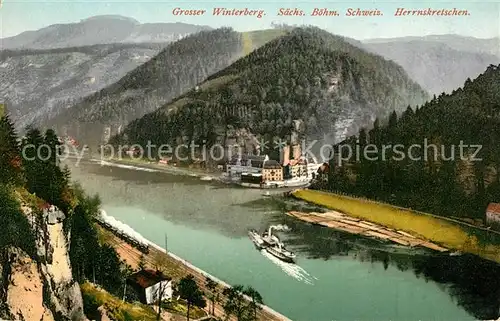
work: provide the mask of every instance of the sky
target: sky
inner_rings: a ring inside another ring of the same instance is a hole
[[[337,34],[362,40],[372,38],[386,38],[408,36],[419,36],[435,34],[456,34],[481,38],[500,37],[500,1],[470,1],[458,0],[453,2],[445,1],[348,1],[301,1],[295,0],[281,1],[237,0],[221,2],[206,0],[191,1],[129,0],[49,0],[1,0],[2,4],[0,11],[0,38],[10,37],[29,30],[36,30],[53,24],[77,22],[92,16],[113,14],[131,17],[142,23],[161,22],[181,22],[204,25],[214,27],[229,26],[238,31],[244,31],[269,28],[272,22],[302,25],[314,25]],[[397,17],[393,15],[397,8],[414,9],[451,9],[468,10],[469,16],[413,17]],[[218,17],[211,14],[215,7],[259,9],[264,10],[266,15],[260,19],[256,17]],[[384,16],[366,17],[345,17],[346,8],[359,8],[363,10],[378,9]],[[308,14],[315,8],[326,8],[339,11],[340,17],[313,17]],[[176,16],[171,12],[174,8],[207,10],[207,14],[200,16]],[[287,17],[278,15],[279,8],[301,8],[307,15]]]

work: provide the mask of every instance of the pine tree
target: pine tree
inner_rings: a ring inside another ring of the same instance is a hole
[[[19,142],[12,122],[10,120],[8,115],[4,115],[0,120],[0,182],[5,184],[22,185],[24,182],[24,176]]]
[[[58,161],[58,158],[61,154],[61,147],[62,145],[54,131],[55,130],[49,129],[45,132],[44,139],[44,143],[47,147],[47,150],[49,154],[47,156],[48,160],[47,161],[52,165],[56,165]]]
[[[30,127],[27,131],[26,135],[22,142],[23,158],[23,164],[26,172],[27,184],[28,190],[38,196],[45,199],[45,185],[46,181],[43,174],[45,169],[42,159],[43,149],[42,145],[44,141],[41,132],[36,128]]]

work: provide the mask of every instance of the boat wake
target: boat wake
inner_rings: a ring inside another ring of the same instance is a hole
[[[271,225],[271,228],[277,231],[288,231],[291,229],[286,225],[279,224],[277,225]]]
[[[278,245],[280,252],[283,250],[293,256],[292,262],[294,261],[295,255],[284,248],[280,240],[276,236],[272,235],[272,230],[285,232],[291,230],[287,225],[279,224],[277,225],[271,225],[268,231],[261,236],[255,230],[251,230],[249,233],[251,239],[258,248],[260,248],[260,253],[280,268],[284,272],[288,275],[300,281],[310,285],[314,285],[314,280],[318,279],[311,275],[301,267],[294,263],[292,263],[288,260],[284,260],[278,255],[270,253],[269,249]],[[274,245],[269,244],[270,241]]]
[[[310,285],[314,285],[314,280],[318,280],[317,278],[311,275],[305,270],[301,267],[295,264],[285,262],[268,253],[266,250],[260,250],[261,254],[267,258],[272,262],[282,269],[283,272],[299,281],[303,282]]]

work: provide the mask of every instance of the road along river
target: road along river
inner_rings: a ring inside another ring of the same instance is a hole
[[[500,311],[500,266],[471,256],[447,256],[425,253],[413,253],[401,248],[387,247],[375,242],[306,224],[284,215],[285,208],[298,205],[279,197],[265,197],[261,190],[238,188],[193,176],[162,172],[130,166],[103,166],[99,163],[82,160],[78,166],[70,165],[75,180],[79,181],[89,193],[99,193],[106,213],[129,225],[146,238],[164,247],[166,233],[168,250],[229,284],[251,285],[261,293],[267,305],[295,321],[366,320],[416,320],[455,320],[460,321],[498,318]],[[297,265],[287,264],[256,250],[247,235],[248,229],[255,228],[261,231],[274,224],[286,224],[291,230],[279,234],[290,249],[298,253]]]

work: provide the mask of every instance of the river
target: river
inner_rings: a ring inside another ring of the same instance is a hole
[[[295,321],[366,320],[380,321],[393,320],[452,320],[461,321],[498,318],[500,311],[500,266],[471,256],[444,256],[425,253],[411,253],[320,227],[308,225],[285,216],[283,212],[288,206],[300,206],[278,197],[264,197],[260,190],[238,188],[189,176],[107,166],[83,160],[78,166],[71,165],[72,176],[90,193],[98,193],[108,214],[129,225],[145,237],[229,284],[251,285],[261,293],[266,304]],[[262,231],[272,224],[286,224],[292,230],[280,234],[289,248],[298,254],[297,265],[283,263],[256,250],[246,235],[249,228],[255,228]]]

